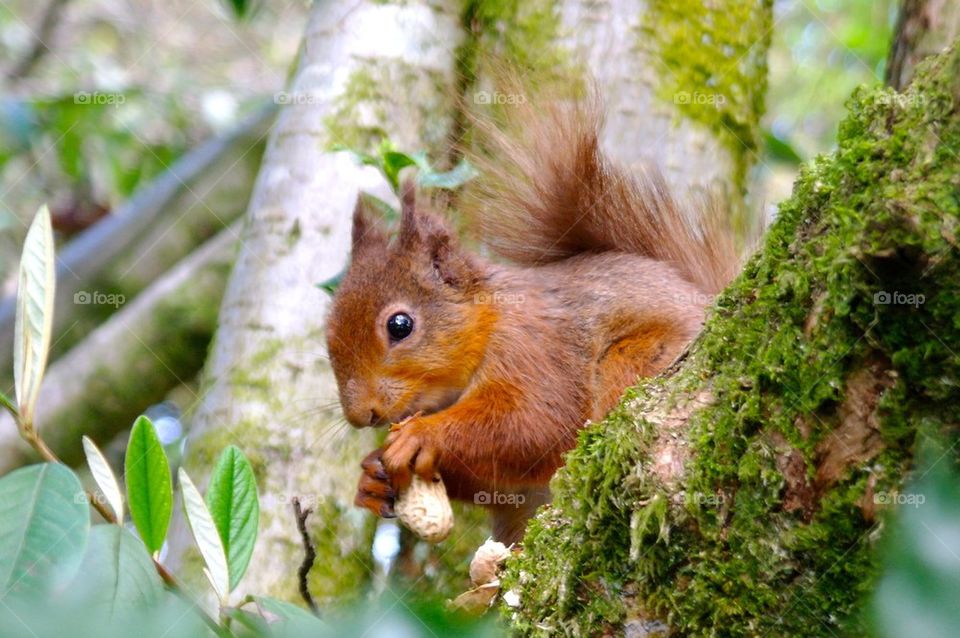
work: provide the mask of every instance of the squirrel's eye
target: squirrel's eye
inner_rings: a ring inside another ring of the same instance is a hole
[[[404,339],[412,332],[414,325],[413,319],[408,314],[400,312],[392,315],[387,321],[387,330],[391,340],[398,341]]]

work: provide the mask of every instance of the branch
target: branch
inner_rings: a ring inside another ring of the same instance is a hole
[[[202,366],[208,343],[215,331],[220,299],[224,291],[239,232],[237,228],[230,227],[208,242],[139,295],[49,368],[40,391],[36,421],[44,429],[48,444],[68,463],[78,463],[82,457],[80,445],[81,435],[86,434],[97,440],[107,440],[127,427],[145,407],[164,398],[170,389],[195,376]],[[22,445],[8,416],[0,414],[0,475],[37,457]]]
[[[7,75],[8,80],[15,81],[28,75],[39,62],[50,50],[48,43],[64,12],[65,7],[69,0],[51,0],[45,9],[33,43],[30,49],[8,70]]]
[[[54,320],[54,334],[59,336],[69,324],[74,308],[74,295],[79,291],[89,288],[92,282],[114,264],[135,245],[139,243],[164,214],[179,215],[183,209],[173,205],[178,197],[239,143],[248,139],[253,132],[262,133],[275,114],[276,106],[270,104],[240,124],[228,134],[205,141],[178,159],[167,171],[145,186],[110,215],[81,233],[60,251],[57,258],[57,293]],[[8,369],[6,362],[11,361],[16,309],[16,295],[14,291],[0,302],[0,370]]]
[[[298,497],[293,497],[293,506],[296,519],[297,528],[301,535],[304,548],[304,558],[298,570],[299,591],[302,597],[314,615],[319,615],[317,606],[309,590],[307,578],[316,558],[316,552],[306,527],[306,519],[312,511],[309,507],[303,510]]]

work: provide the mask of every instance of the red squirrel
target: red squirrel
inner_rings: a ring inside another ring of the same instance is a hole
[[[739,262],[729,232],[709,214],[698,229],[671,195],[661,175],[652,169],[630,176],[603,156],[599,145],[600,109],[587,105],[514,106],[507,128],[483,127],[490,153],[470,157],[481,174],[465,199],[468,218],[499,262],[462,248],[447,221],[417,203],[412,186],[405,186],[398,235],[393,241],[360,199],[354,212],[351,263],[336,294],[327,323],[328,350],[345,416],[355,427],[393,425],[384,445],[365,457],[355,503],[383,517],[393,516],[394,497],[417,475],[429,481],[439,472],[450,497],[486,505],[492,512],[494,537],[506,543],[521,540],[527,519],[549,498],[548,483],[586,423],[602,419],[629,385],[665,370],[699,333],[709,299],[733,277]]]

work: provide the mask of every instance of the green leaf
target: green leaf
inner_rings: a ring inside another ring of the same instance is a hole
[[[82,442],[85,456],[92,475],[100,490],[106,499],[118,522],[122,525],[124,517],[122,494],[116,477],[108,462],[96,445],[88,436],[82,436]]]
[[[762,131],[763,140],[767,153],[772,159],[794,165],[800,165],[804,160],[790,142],[777,136],[770,131],[766,129]]]
[[[150,552],[156,552],[162,547],[167,531],[172,510],[172,484],[168,460],[151,421],[144,415],[137,419],[131,431],[125,458],[125,476],[127,497],[132,519],[140,535]]]
[[[337,289],[342,282],[347,270],[343,270],[331,278],[323,282],[316,284],[317,287],[327,292],[331,295],[335,293]]]
[[[291,636],[314,635],[318,632],[330,629],[321,620],[306,610],[296,605],[269,597],[258,596],[254,599],[263,614],[275,616],[277,620],[271,623],[271,628],[276,636]]]
[[[206,496],[206,502],[219,534],[227,560],[231,591],[235,588],[245,572],[254,549],[259,524],[259,506],[256,480],[251,464],[238,447],[231,445],[222,452],[211,476]]]
[[[260,614],[237,608],[226,608],[222,612],[234,622],[231,628],[234,636],[243,637],[247,636],[261,638],[275,637],[267,621]],[[241,625],[247,632],[238,631]]]
[[[227,5],[237,20],[243,20],[250,15],[252,3],[247,0],[225,0]]]
[[[15,470],[0,480],[0,602],[12,593],[41,593],[68,581],[77,571],[86,547],[89,528],[89,514],[86,498],[78,478],[69,468],[60,464],[44,463]]]
[[[873,590],[870,608],[874,630],[873,635],[879,638],[898,638],[902,636],[955,636],[960,618],[960,607],[956,604],[960,596],[960,476],[951,460],[956,439],[918,437],[919,457],[913,479],[900,491],[878,491],[873,494],[873,502],[891,510],[883,523],[886,529],[879,546],[878,554],[882,563],[882,574]]]
[[[395,192],[399,191],[399,173],[405,167],[418,165],[417,159],[403,152],[390,150],[383,153],[382,162],[382,170],[389,182]]]
[[[32,424],[34,407],[36,402],[45,368],[51,339],[55,284],[55,268],[54,245],[50,216],[47,207],[43,205],[36,215],[27,234],[20,263],[15,330],[14,363],[15,388],[20,415],[24,422]]]
[[[109,619],[128,612],[133,607],[143,609],[157,605],[164,590],[163,584],[143,543],[123,527],[115,525],[96,525],[91,530],[88,549],[82,563],[80,581],[75,584],[88,592],[88,597],[84,599],[85,605],[92,607],[98,612],[103,610]]]
[[[400,212],[395,208],[383,200],[375,196],[368,193],[361,193],[360,196],[363,199],[366,210],[375,212],[381,216],[385,221],[390,222],[397,221],[400,217]]]
[[[478,175],[477,171],[466,160],[462,160],[451,171],[441,172],[426,171],[418,174],[418,184],[425,188],[436,188],[452,190],[460,187]]]
[[[178,474],[186,517],[192,534],[206,565],[204,572],[214,589],[220,601],[224,601],[229,591],[230,582],[226,556],[218,530],[200,493],[184,470],[180,467]]]

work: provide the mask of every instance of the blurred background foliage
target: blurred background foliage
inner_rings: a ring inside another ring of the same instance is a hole
[[[9,291],[11,273],[30,217],[42,202],[49,203],[61,240],[113,209],[139,187],[159,174],[184,152],[213,134],[224,131],[282,87],[300,42],[309,4],[303,0],[248,3],[243,0],[199,2],[188,0],[119,2],[115,0],[69,1],[10,0],[0,3],[0,279]],[[23,60],[32,58],[38,36],[50,46],[22,73]],[[54,24],[46,38],[41,35],[48,11]]]
[[[308,9],[307,0],[213,1],[88,0],[84,2],[5,0],[0,3],[0,293],[12,290],[12,277],[29,218],[43,202],[49,202],[62,241],[111,210],[202,140],[224,131],[282,88],[296,55]],[[752,199],[768,216],[788,193],[801,162],[832,149],[845,101],[857,85],[881,83],[898,5],[894,0],[777,0],[770,61],[770,84],[764,121],[765,145],[756,167]],[[931,635],[945,635],[960,622],[952,603],[960,593],[956,567],[960,557],[960,503],[957,476],[941,468],[923,475],[913,489],[927,495],[926,506],[902,508],[892,536],[884,544],[886,570],[872,608],[877,636],[896,636],[915,625],[917,608],[927,608]],[[406,600],[382,600],[383,607],[367,608],[363,626],[393,624],[391,635],[421,635],[427,629],[450,630],[436,605],[409,612],[421,590]],[[56,11],[47,41],[51,48],[31,61],[37,35],[49,10]],[[486,636],[490,625],[469,628]],[[27,61],[27,73],[17,72]]]
[[[896,0],[776,0],[774,7],[775,23],[769,57],[769,84],[766,114],[762,123],[765,145],[756,167],[753,200],[769,219],[775,213],[776,205],[789,194],[799,164],[835,147],[837,127],[845,112],[845,102],[858,85],[883,83],[886,62],[899,5]]]

